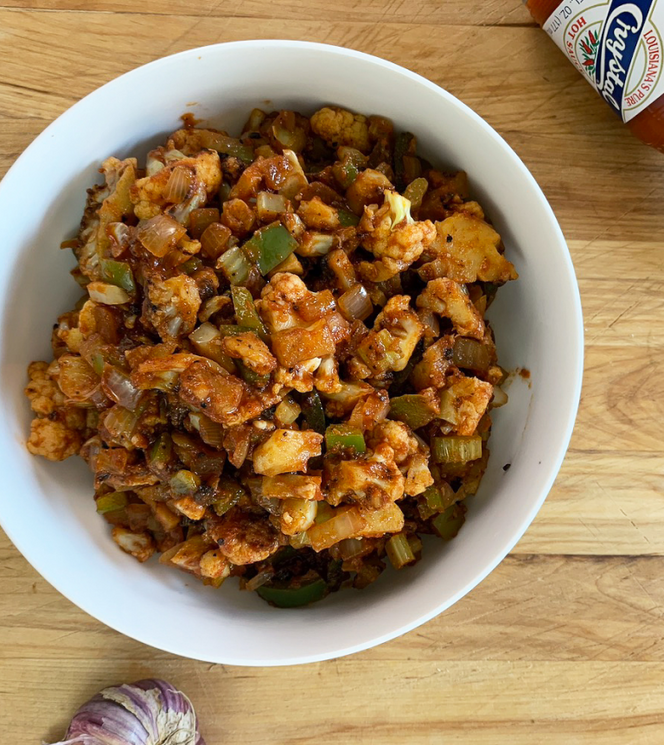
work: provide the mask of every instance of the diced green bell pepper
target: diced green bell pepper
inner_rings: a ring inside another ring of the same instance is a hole
[[[100,270],[102,279],[107,282],[123,289],[129,293],[134,293],[136,288],[132,270],[129,264],[126,262],[117,261],[112,259],[100,259]]]
[[[312,429],[320,434],[325,434],[326,428],[326,422],[324,409],[319,395],[317,391],[313,390],[303,395],[301,401],[302,412],[308,424]]]
[[[127,506],[127,495],[123,492],[111,492],[111,493],[103,495],[97,498],[96,503],[96,509],[99,514],[104,514],[122,509]]]
[[[265,342],[268,337],[267,331],[258,313],[251,293],[247,288],[238,286],[232,286],[231,292],[237,323],[252,330]]]
[[[390,406],[389,417],[405,423],[412,429],[417,429],[424,426],[434,420],[438,416],[438,412],[427,398],[420,394],[406,394],[401,396],[395,397],[390,400]]]
[[[327,427],[325,434],[326,447],[328,451],[336,449],[350,449],[359,454],[366,452],[366,444],[362,431],[358,428],[348,424],[333,424]]]
[[[328,591],[327,585],[323,579],[320,579],[298,588],[282,588],[265,585],[259,587],[256,591],[259,596],[272,605],[282,608],[291,608],[304,606],[320,600],[324,598]]]
[[[357,225],[359,223],[360,217],[352,212],[344,209],[338,209],[338,213],[339,221],[342,227],[349,227]]]
[[[273,223],[255,232],[253,236],[243,244],[242,249],[248,259],[257,265],[262,275],[266,275],[285,260],[288,256],[294,252],[298,245],[297,241],[284,226],[279,223]]]

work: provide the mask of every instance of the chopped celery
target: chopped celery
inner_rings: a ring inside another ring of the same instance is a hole
[[[123,509],[127,504],[127,495],[123,492],[113,492],[101,496],[96,499],[96,509],[99,514],[103,514]]]
[[[429,487],[423,492],[422,496],[426,501],[428,507],[432,512],[440,513],[447,509],[454,500],[454,492],[447,482],[443,481]]]
[[[199,488],[201,483],[200,479],[197,475],[190,471],[182,469],[177,472],[169,481],[169,485],[171,489],[176,495],[183,496],[187,495],[192,496]]]
[[[324,598],[328,591],[327,585],[322,578],[313,582],[296,588],[263,585],[256,590],[257,594],[263,599],[272,605],[282,608],[289,608],[300,607],[320,600]]]
[[[458,367],[475,371],[483,372],[489,369],[490,362],[490,354],[487,346],[483,344],[478,340],[464,337],[456,337],[453,349],[453,362]]]
[[[432,438],[432,452],[434,461],[440,463],[464,463],[479,459],[482,455],[482,439],[479,435],[465,436],[452,435],[450,436]]]
[[[359,223],[360,217],[352,212],[344,209],[338,209],[338,215],[339,221],[342,227],[349,227],[357,225]]]
[[[317,391],[313,390],[311,392],[304,394],[301,401],[302,411],[309,427],[320,434],[325,434],[326,424],[324,408],[319,395]]]
[[[325,439],[326,447],[328,451],[335,449],[351,449],[360,454],[366,452],[366,445],[363,433],[359,428],[346,424],[333,424],[327,427],[325,434]]]
[[[428,189],[428,182],[425,178],[421,177],[410,182],[404,191],[404,195],[411,203],[412,209],[418,209],[421,205],[424,196]]]
[[[249,333],[253,331],[250,327],[246,326],[231,324],[222,324],[218,327],[222,337],[229,336],[236,336],[245,333]]]
[[[265,275],[284,261],[288,256],[294,252],[298,245],[297,241],[284,226],[279,223],[272,223],[264,228],[260,229],[247,241],[243,244],[242,249],[248,258],[257,265],[262,275]]]
[[[235,360],[235,363],[241,376],[244,381],[251,385],[254,385],[260,388],[264,388],[270,381],[270,375],[263,375],[259,374],[250,368],[240,360]]]
[[[172,452],[172,440],[170,435],[164,431],[156,440],[153,444],[148,453],[148,464],[151,470],[159,471],[164,469],[170,460]]]
[[[100,259],[100,267],[101,277],[104,281],[119,287],[130,293],[134,293],[136,288],[132,270],[129,264],[126,262],[117,261],[112,259]]]
[[[421,394],[407,394],[390,399],[389,417],[403,422],[408,425],[411,429],[417,429],[424,426],[434,420],[438,416],[438,412],[431,401]]]
[[[455,537],[458,533],[465,520],[466,509],[463,505],[455,504],[449,507],[442,513],[432,520],[432,525],[440,537],[446,540],[450,540]]]
[[[399,533],[395,535],[392,535],[385,545],[385,549],[389,559],[395,569],[399,569],[415,560],[415,556],[412,550],[407,536],[403,533]]]
[[[248,278],[251,267],[247,258],[240,247],[236,246],[223,253],[217,260],[217,267],[225,276],[231,285],[239,285],[245,282]]]
[[[212,506],[217,515],[221,516],[237,503],[246,493],[245,489],[235,480],[227,476],[222,476],[217,487],[217,497]]]
[[[231,287],[231,294],[236,318],[238,325],[247,327],[255,332],[263,341],[267,341],[268,336],[267,331],[258,313],[251,293],[247,288],[238,286]]]
[[[406,186],[406,178],[404,157],[415,153],[416,145],[416,140],[414,135],[409,132],[402,132],[396,137],[394,152],[394,171],[397,187],[401,189]]]
[[[195,256],[183,263],[180,267],[186,274],[190,275],[197,271],[203,267],[203,263],[199,257]]]

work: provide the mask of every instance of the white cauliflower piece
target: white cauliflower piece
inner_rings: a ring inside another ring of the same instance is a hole
[[[371,432],[368,438],[368,446],[375,449],[380,443],[387,444],[392,450],[394,455],[394,459],[397,464],[402,464],[408,457],[417,453],[420,449],[419,442],[410,429],[405,423],[388,419],[377,424]]]
[[[441,417],[447,421],[455,425],[456,432],[460,435],[469,436],[474,433],[491,400],[493,393],[493,386],[489,383],[473,377],[461,377],[441,393]]]
[[[362,246],[376,256],[377,262],[360,262],[359,271],[365,279],[375,282],[379,282],[387,280],[408,268],[411,264],[419,259],[425,249],[432,244],[436,237],[436,229],[430,221],[415,222],[410,214],[410,201],[395,192],[388,190],[385,194],[384,203],[380,208],[366,207],[358,229],[367,233],[362,242]]]
[[[248,332],[223,338],[221,344],[222,351],[232,358],[242,360],[244,364],[259,375],[269,375],[277,366],[277,362],[265,343],[258,338],[253,332]]]
[[[481,315],[471,300],[463,286],[453,280],[444,277],[429,281],[426,288],[417,299],[417,307],[431,310],[442,316],[450,318],[456,331],[461,335],[475,338],[480,340],[484,338],[486,329]]]
[[[326,481],[324,486],[327,501],[336,506],[342,502],[357,502],[378,510],[387,503],[396,501],[402,498],[404,494],[405,480],[394,459],[394,452],[390,446],[384,443],[378,443],[373,451],[369,450],[364,455],[352,460],[339,460],[335,458],[326,459],[325,466]]]
[[[440,277],[446,277],[461,283],[471,283],[477,280],[501,284],[518,278],[518,274],[511,263],[499,251],[500,235],[479,216],[471,214],[466,210],[452,215],[441,222],[436,223],[437,236],[425,257],[430,261],[419,268],[419,274],[423,279],[428,280]]]
[[[83,443],[80,431],[68,428],[65,423],[45,418],[35,418],[31,423],[31,430],[27,445],[27,449],[34,455],[40,455],[51,461],[60,461],[78,453]]]
[[[315,293],[309,290],[303,280],[295,274],[286,272],[275,274],[263,289],[261,295],[261,299],[256,301],[257,309],[271,334],[290,329],[307,327],[320,318],[328,316],[336,311],[336,306],[333,295],[328,291]]]
[[[161,282],[153,282],[149,284],[145,306],[145,315],[148,322],[152,324],[164,341],[189,334],[194,330],[201,301],[197,284],[194,279],[183,274]]]
[[[365,154],[369,153],[371,149],[369,135],[369,129],[366,117],[338,107],[324,107],[313,114],[310,121],[312,130],[334,148],[343,145],[353,147]]]
[[[408,458],[402,465],[406,474],[405,493],[410,496],[415,496],[424,492],[430,486],[434,484],[434,480],[429,469],[429,456],[422,453],[416,453]]]

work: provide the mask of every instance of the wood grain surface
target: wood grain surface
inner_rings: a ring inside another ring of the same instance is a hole
[[[538,517],[513,552],[481,585],[440,617],[404,637],[350,658],[287,669],[242,669],[183,660],[120,636],[77,609],[39,577],[4,536],[0,537],[0,742],[26,745],[60,738],[74,708],[103,686],[144,676],[166,677],[185,689],[197,706],[209,744],[401,743],[661,745],[664,741],[664,303],[664,157],[635,141],[533,22],[518,0],[272,0],[199,0],[154,0],[138,5],[128,0],[0,0],[0,176],[43,128],[78,99],[121,73],[161,56],[203,44],[250,38],[290,38],[328,42],[376,54],[422,73],[469,104],[507,139],[531,170],[551,202],[569,242],[582,293],[587,339],[584,389],[576,430],[559,478]]]

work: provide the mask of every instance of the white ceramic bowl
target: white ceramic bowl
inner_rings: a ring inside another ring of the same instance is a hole
[[[286,41],[251,41],[209,46],[164,58],[119,77],[76,104],[42,133],[17,161],[0,185],[0,293],[2,298],[0,470],[6,475],[0,522],[20,551],[51,584],[84,610],[120,632],[164,650],[212,662],[243,665],[273,665],[322,660],[371,647],[417,627],[453,604],[486,576],[512,548],[539,510],[559,470],[572,430],[580,393],[582,370],[582,318],[577,283],[563,236],[543,193],[516,154],[480,117],[445,91],[420,76],[381,59],[332,46]],[[290,108],[310,113],[328,102],[392,118],[397,127],[416,133],[422,150],[434,163],[468,171],[473,191],[499,231],[521,278],[502,289],[490,311],[502,366],[529,368],[532,384],[513,383],[508,406],[496,411],[489,467],[477,496],[469,501],[468,519],[457,540],[432,544],[420,564],[399,573],[387,572],[366,591],[341,591],[312,607],[295,610],[273,610],[252,593],[240,593],[231,581],[217,592],[153,562],[143,566],[117,549],[92,503],[92,475],[78,457],[57,465],[30,456],[24,446],[31,416],[22,392],[29,360],[50,359],[50,328],[57,315],[69,309],[80,293],[67,271],[74,265],[71,253],[58,250],[60,241],[74,234],[82,214],[86,188],[98,178],[96,169],[106,156],[142,156],[176,127],[185,110],[234,133],[253,106]]]

